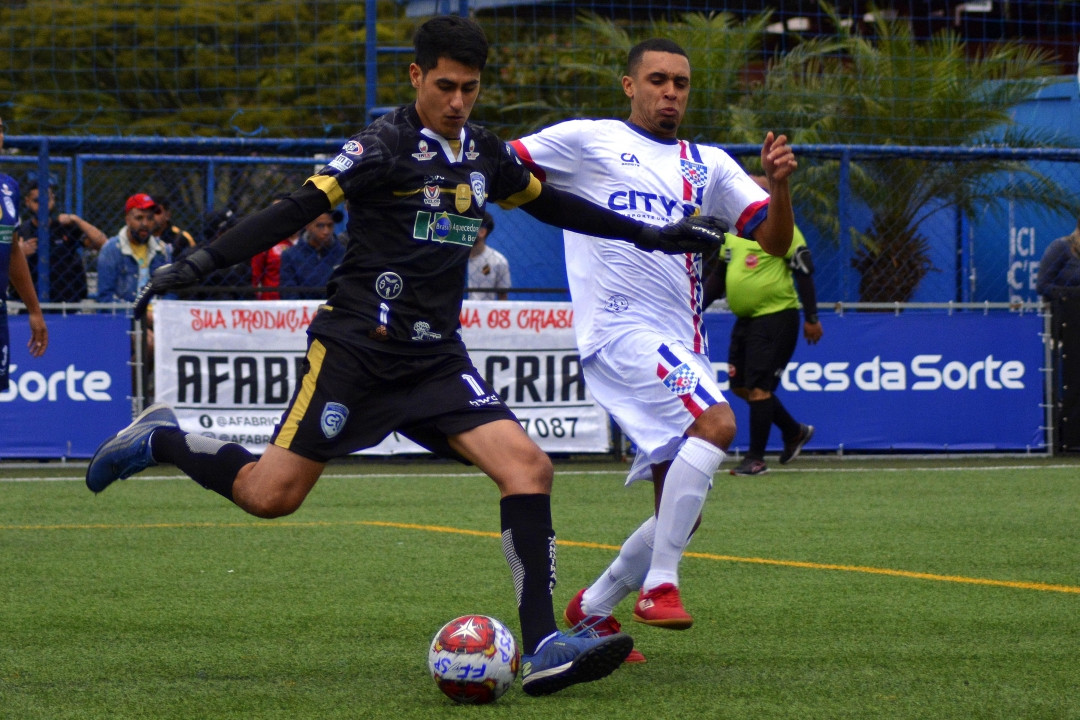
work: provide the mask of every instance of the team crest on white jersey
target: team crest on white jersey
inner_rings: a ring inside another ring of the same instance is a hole
[[[628,152],[623,152],[620,156],[620,161],[623,166],[631,166],[635,167],[640,166],[640,162],[634,153]]]
[[[327,402],[322,412],[320,419],[320,428],[322,432],[327,439],[331,439],[337,436],[343,428],[348,416],[349,411],[347,407],[339,403],[331,402]]]
[[[465,157],[470,161],[478,159],[479,153],[475,149],[475,141],[470,138],[467,149],[465,153]]]
[[[430,150],[427,141],[421,138],[418,143],[418,152],[412,154],[413,158],[419,161],[430,161],[437,153]]]
[[[664,383],[675,395],[680,397],[692,394],[697,387],[698,383],[698,379],[696,374],[692,368],[686,363],[682,363],[669,373],[663,380]]]
[[[694,187],[699,188],[704,187],[707,182],[708,169],[706,165],[683,158],[680,161],[680,170],[682,177]]]
[[[486,196],[486,180],[483,174],[479,172],[472,172],[470,175],[470,183],[474,199],[478,208],[482,208],[484,204]]]
[[[605,310],[612,313],[620,313],[628,309],[629,305],[629,301],[625,296],[619,295],[611,295],[608,299],[605,305]]]

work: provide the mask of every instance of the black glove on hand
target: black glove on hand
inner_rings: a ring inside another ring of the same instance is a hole
[[[708,216],[691,216],[663,227],[646,225],[632,241],[639,248],[647,251],[658,250],[668,254],[699,253],[708,254],[718,252],[724,243],[724,235],[728,228],[721,220]]]
[[[154,271],[150,279],[139,292],[135,300],[134,315],[136,319],[142,319],[150,302],[155,295],[161,295],[196,284],[212,271],[218,268],[218,263],[211,252],[204,248],[193,252],[185,258],[163,266]]]

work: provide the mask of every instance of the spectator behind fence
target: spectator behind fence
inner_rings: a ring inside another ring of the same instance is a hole
[[[48,343],[47,328],[17,235],[19,190],[18,184],[10,176],[0,173],[0,288],[7,287],[9,280],[27,309],[31,336],[27,344],[32,357],[40,357],[46,350]],[[8,322],[6,302],[0,293],[0,391],[7,391],[9,383],[9,364],[10,356]],[[4,125],[0,118],[0,151],[3,147]]]
[[[1037,292],[1047,300],[1051,300],[1056,296],[1063,294],[1063,289],[1080,287],[1080,218],[1078,218],[1076,227],[1071,234],[1053,240],[1047,247],[1042,256],[1039,266],[1036,287]]]
[[[199,287],[205,289],[201,292],[185,293],[181,296],[186,299],[215,300],[252,299],[247,289],[251,283],[251,267],[249,262],[242,262],[215,271],[206,276]],[[187,249],[176,260],[183,260],[198,249],[206,246],[238,223],[239,218],[236,212],[230,208],[214,209],[206,215],[203,225],[202,240],[196,247]]]
[[[251,259],[252,287],[278,288],[280,282],[281,257],[284,252],[295,245],[300,235],[299,232],[281,241],[268,250],[257,254]],[[263,300],[277,300],[281,297],[279,292],[273,291],[256,291],[256,299]],[[272,204],[279,202],[288,195],[279,195],[273,199]]]
[[[46,183],[48,190],[48,211],[49,221],[47,236],[50,243],[48,260],[49,268],[49,291],[46,301],[77,303],[88,297],[86,270],[83,258],[84,248],[89,251],[97,251],[106,243],[107,237],[105,233],[77,215],[70,213],[56,213],[55,179],[49,177]],[[35,287],[38,280],[39,205],[40,193],[39,180],[36,173],[30,173],[24,187],[24,203],[27,213],[17,229]]]
[[[319,299],[326,297],[325,287],[335,267],[341,263],[346,247],[336,235],[333,213],[327,212],[320,215],[306,227],[297,244],[284,252],[281,257],[280,284],[282,298]],[[307,288],[302,290],[286,290],[286,288]]]
[[[154,234],[160,238],[170,249],[172,258],[179,258],[185,251],[189,251],[197,245],[195,238],[187,231],[173,224],[171,211],[172,203],[167,196],[154,196],[157,203],[154,218]]]
[[[494,220],[490,213],[485,212],[469,257],[467,287],[471,289],[480,288],[490,288],[493,292],[470,292],[469,300],[508,300],[508,290],[511,286],[511,275],[508,261],[502,253],[487,245],[486,241],[494,229]]]
[[[109,238],[99,253],[97,268],[98,274],[98,285],[97,300],[103,303],[134,301],[136,294],[148,280],[153,271],[170,262],[171,255],[166,245],[154,233],[156,202],[147,193],[138,193],[128,198],[124,207],[124,225],[116,236]]]

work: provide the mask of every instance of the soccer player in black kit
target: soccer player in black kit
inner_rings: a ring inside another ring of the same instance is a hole
[[[328,298],[311,323],[302,379],[264,454],[259,459],[239,445],[181,431],[170,407],[155,404],[99,447],[87,470],[86,484],[95,493],[154,464],[173,463],[202,486],[220,494],[251,514],[268,519],[289,514],[299,507],[330,459],[373,446],[395,430],[441,456],[475,464],[499,486],[503,548],[513,574],[522,638],[522,686],[529,695],[544,695],[611,674],[631,650],[634,642],[626,634],[598,637],[587,628],[558,632],[550,597],[555,581],[555,540],[549,504],[553,473],[551,460],[528,436],[510,410],[472,364],[458,332],[470,248],[489,202],[523,209],[541,221],[593,235],[626,239],[641,247],[674,253],[718,251],[725,227],[711,218],[691,217],[661,229],[648,226],[540,183],[493,133],[468,122],[489,48],[483,32],[471,19],[443,15],[424,22],[414,37],[416,57],[408,69],[417,100],[384,116],[350,139],[335,158],[289,197],[249,216],[207,247],[156,272],[135,304],[137,317],[152,297],[196,284],[208,273],[254,256],[341,203],[348,200],[348,251],[328,284]]]

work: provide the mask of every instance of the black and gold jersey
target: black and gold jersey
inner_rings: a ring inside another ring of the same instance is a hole
[[[466,280],[468,258],[488,202],[507,208],[534,200],[541,190],[538,182],[502,140],[482,127],[469,123],[453,142],[423,127],[412,104],[385,115],[351,138],[335,158],[307,182],[324,191],[332,206],[348,203],[348,248],[344,259],[330,278],[327,307],[319,312],[310,330],[349,342],[389,342],[400,348],[430,349],[432,344],[459,340],[459,318]]]

